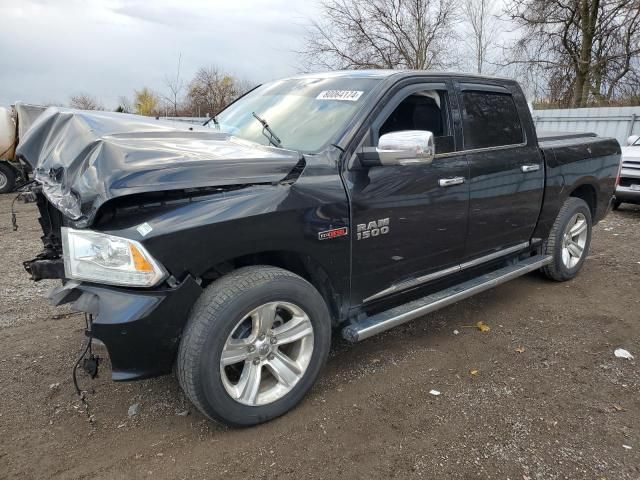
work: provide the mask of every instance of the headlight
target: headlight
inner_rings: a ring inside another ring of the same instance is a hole
[[[154,286],[166,277],[167,273],[151,256],[139,242],[89,230],[78,230],[62,227],[63,252],[65,272],[67,278],[117,285],[147,287]]]

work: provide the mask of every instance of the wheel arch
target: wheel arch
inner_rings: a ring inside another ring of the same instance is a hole
[[[337,326],[344,318],[347,307],[344,303],[346,297],[341,295],[326,270],[320,263],[312,257],[300,252],[285,250],[270,250],[252,253],[232,258],[218,263],[207,270],[202,276],[204,286],[221,277],[239,268],[248,266],[265,265],[282,268],[298,275],[313,285],[324,299],[331,314],[333,324]]]
[[[595,222],[597,207],[598,203],[598,198],[597,191],[594,185],[590,183],[584,183],[577,186],[569,193],[569,197],[579,198],[585,201],[589,207],[593,221]]]

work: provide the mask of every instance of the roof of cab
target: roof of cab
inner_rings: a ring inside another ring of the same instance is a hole
[[[453,77],[463,77],[471,79],[499,80],[504,81],[514,81],[511,79],[500,77],[474,74],[470,73],[422,70],[406,70],[384,69],[370,69],[368,70],[342,70],[301,74],[289,78],[293,79],[306,78],[387,78],[394,76],[399,77],[423,76],[444,77],[450,78]]]
[[[403,72],[402,70],[382,69],[371,69],[369,70],[343,70],[307,73],[294,76],[289,78],[383,78]]]

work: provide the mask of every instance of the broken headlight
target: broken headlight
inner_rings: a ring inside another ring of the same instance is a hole
[[[62,227],[63,253],[66,278],[116,285],[146,287],[154,286],[166,277],[166,272],[139,242],[127,239],[89,230],[78,230]]]

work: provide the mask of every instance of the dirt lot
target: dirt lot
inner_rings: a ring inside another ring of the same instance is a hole
[[[0,293],[0,478],[14,478],[362,478],[640,479],[640,209],[627,206],[596,227],[590,257],[581,275],[571,283],[555,284],[534,273],[353,347],[337,341],[322,379],[297,409],[274,422],[247,430],[229,430],[208,422],[187,403],[173,377],[126,384],[111,383],[107,361],[95,382],[81,374],[81,384],[95,388],[88,414],[74,394],[70,370],[82,344],[83,319],[77,315],[63,317],[42,298],[52,282],[30,283],[20,264],[39,250],[39,233],[34,205],[18,205],[19,232],[11,232],[9,213],[12,196],[0,197]],[[613,350],[622,346],[636,355],[636,360],[615,359]],[[492,328],[486,334],[470,326],[482,320]],[[128,407],[138,403],[139,414],[129,418]],[[428,394],[432,388],[441,392],[439,396]]]

